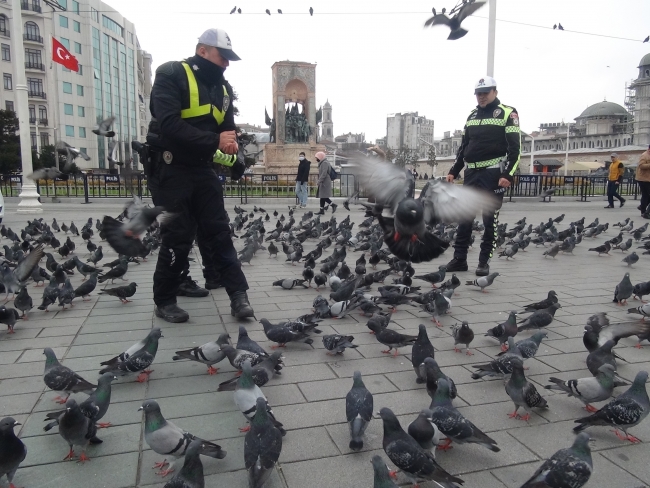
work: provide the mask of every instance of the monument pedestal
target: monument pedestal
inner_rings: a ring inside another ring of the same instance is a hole
[[[325,146],[321,144],[314,145],[298,143],[295,144],[291,143],[283,144],[267,143],[264,147],[264,160],[265,172],[268,174],[296,174],[298,168],[300,152],[304,152],[307,160],[311,161],[310,174],[314,174],[317,166],[315,155],[318,151],[326,152]]]

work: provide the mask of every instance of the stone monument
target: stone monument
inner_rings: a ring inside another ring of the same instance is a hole
[[[304,152],[311,162],[315,164],[315,154],[320,151],[326,151],[325,146],[317,143],[318,127],[322,110],[316,110],[315,101],[315,71],[316,65],[303,62],[283,61],[274,63],[272,67],[273,97],[273,108],[271,118],[266,111],[265,116],[266,123],[270,128],[270,142],[264,145],[264,164],[266,173],[285,174],[292,174],[297,172],[299,152]],[[316,169],[312,166],[312,173]]]

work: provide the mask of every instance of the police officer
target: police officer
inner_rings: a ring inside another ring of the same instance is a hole
[[[238,151],[232,103],[233,91],[223,75],[230,62],[240,59],[232,49],[231,41],[226,32],[220,29],[209,29],[202,34],[196,47],[196,55],[180,62],[167,62],[157,69],[151,95],[152,120],[147,137],[150,155],[150,177],[155,181],[154,203],[178,215],[175,219],[161,229],[162,243],[153,280],[155,315],[169,322],[186,322],[189,318],[188,313],[177,306],[176,298],[183,271],[187,269],[188,257],[196,232],[203,243],[202,251],[205,262],[213,264],[230,298],[232,315],[238,318],[253,317],[254,313],[247,296],[248,285],[239,263],[230,235],[227,215],[224,206],[223,191],[214,168],[216,163],[230,168],[232,179],[239,179],[245,170],[243,158],[237,156]]]
[[[493,192],[500,202],[495,211],[484,212],[482,216],[485,229],[480,249],[479,260],[475,275],[484,276],[489,275],[489,261],[496,246],[498,216],[505,191],[511,185],[520,160],[520,133],[518,113],[515,108],[502,104],[497,97],[496,80],[487,76],[480,79],[475,86],[475,93],[478,105],[470,114],[465,125],[463,138],[454,163],[446,178],[448,182],[454,182],[465,165],[464,183],[465,185]],[[447,272],[468,271],[467,254],[471,238],[473,222],[464,222],[459,225],[454,246],[454,257],[447,265]]]

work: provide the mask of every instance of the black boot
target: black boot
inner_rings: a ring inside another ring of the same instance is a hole
[[[209,291],[205,288],[201,288],[196,281],[191,279],[191,276],[188,275],[181,283],[179,287],[177,292],[177,296],[200,297],[205,297],[209,295]]]
[[[231,301],[231,315],[239,319],[252,317],[255,318],[253,309],[249,302],[246,291],[238,291],[233,293],[230,297]]]
[[[466,259],[461,259],[454,257],[447,265],[446,272],[453,272],[468,271],[468,265]]]
[[[485,276],[489,275],[490,271],[489,265],[487,262],[483,263],[484,262],[479,262],[479,264],[475,272],[476,276]]]
[[[325,211],[323,207],[321,207],[319,212],[316,213],[316,215],[324,215],[325,213]]]
[[[186,322],[189,318],[189,314],[175,304],[171,304],[159,307],[155,305],[154,311],[155,315],[160,318],[168,322],[175,323],[179,323]]]
[[[220,279],[210,278],[206,278],[205,287],[208,290],[212,290],[217,289],[223,287],[223,284]]]

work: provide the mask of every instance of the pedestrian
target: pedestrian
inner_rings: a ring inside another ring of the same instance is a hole
[[[614,196],[620,201],[620,207],[624,206],[626,200],[619,194],[620,185],[622,182],[625,169],[618,157],[617,153],[611,153],[611,162],[608,169],[608,179],[607,190],[608,204],[605,208],[614,208]]]
[[[296,194],[301,208],[307,207],[308,191],[308,182],[311,162],[305,158],[305,152],[300,152],[298,169],[296,179]]]
[[[318,151],[315,156],[318,166],[319,173],[318,180],[318,186],[317,195],[320,199],[320,211],[316,214],[323,215],[327,209],[324,205],[329,204],[332,208],[332,213],[336,212],[337,204],[333,203],[330,198],[332,195],[332,179],[330,174],[333,169],[327,160],[325,152]]]
[[[150,106],[152,117],[147,138],[150,154],[150,173],[156,180],[155,203],[178,217],[161,228],[162,243],[153,279],[154,314],[168,322],[186,322],[190,315],[177,306],[176,299],[182,274],[188,265],[188,255],[197,233],[202,253],[211,256],[205,262],[213,265],[230,298],[231,314],[237,318],[254,317],[254,312],[247,297],[248,286],[231,239],[227,213],[224,208],[223,191],[214,167],[214,163],[229,167],[234,180],[240,179],[246,169],[242,158],[237,156],[239,149],[236,135],[232,102],[233,91],[223,75],[230,62],[240,59],[232,49],[231,41],[226,32],[220,29],[209,29],[202,34],[196,47],[195,55],[181,62],[173,61],[158,66],[152,90]]]
[[[491,192],[500,203],[494,211],[483,212],[482,216],[485,229],[480,248],[479,263],[476,272],[477,277],[489,275],[489,262],[496,247],[496,240],[499,211],[506,189],[510,187],[519,164],[521,149],[519,119],[515,108],[501,103],[497,96],[497,84],[493,77],[486,76],[478,81],[475,86],[475,93],[478,104],[471,112],[465,125],[463,137],[455,161],[446,178],[447,182],[452,182],[458,177],[461,170],[465,167],[464,180],[465,185]],[[454,246],[454,257],[447,265],[447,272],[468,271],[467,255],[472,233],[473,219],[459,223]]]
[[[641,156],[636,171],[635,178],[639,185],[641,193],[641,200],[640,205],[638,208],[644,218],[650,219],[650,146]]]

